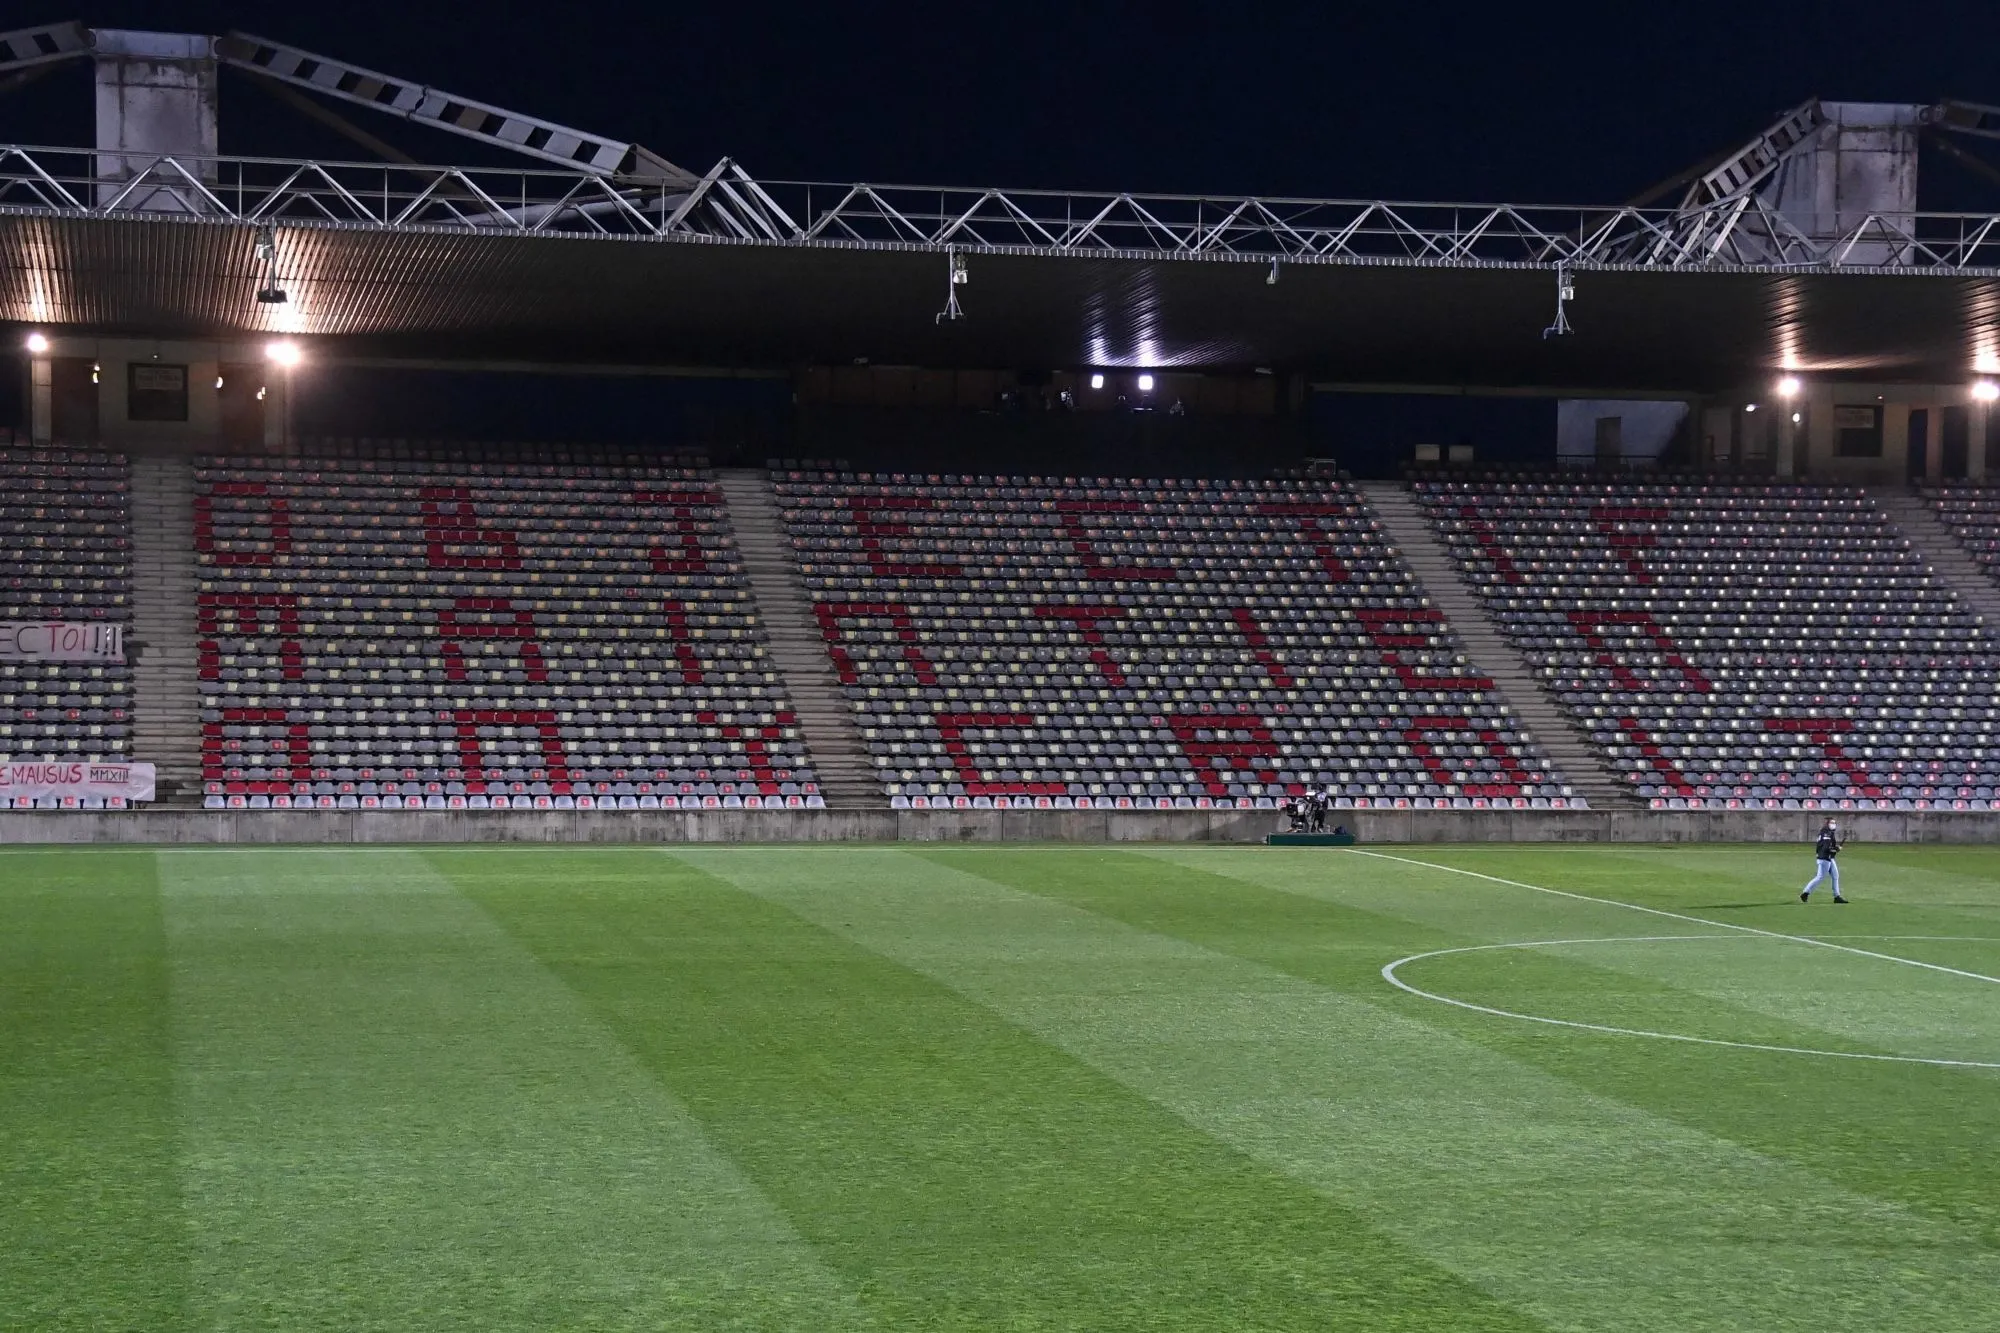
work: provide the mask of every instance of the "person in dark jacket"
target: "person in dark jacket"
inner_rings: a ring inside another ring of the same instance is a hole
[[[1823,881],[1830,882],[1833,901],[1837,904],[1848,901],[1841,894],[1837,857],[1844,842],[1835,819],[1828,818],[1815,839],[1814,852],[1817,863],[1817,873],[1800,894],[1801,902],[1809,901],[1812,891]]]

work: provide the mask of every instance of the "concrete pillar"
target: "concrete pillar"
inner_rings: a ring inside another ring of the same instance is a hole
[[[1816,382],[1811,384],[1799,400],[1805,417],[1798,471],[1800,476],[1811,476],[1828,468],[1836,457],[1836,441],[1833,387],[1830,383]]]
[[[1943,432],[1942,403],[1935,400],[1928,407],[1926,415],[1926,456],[1925,479],[1931,482],[1940,482],[1943,478]]]
[[[47,444],[53,440],[53,364],[49,357],[33,357],[30,368],[30,439],[37,444]]]
[[[1800,426],[1792,420],[1793,415],[1801,410],[1798,400],[1775,399],[1771,405],[1779,414],[1776,433],[1774,469],[1775,475],[1782,478],[1794,477],[1801,469],[1799,455],[1803,444]]]
[[[1897,478],[1908,474],[1910,435],[1910,404],[1903,402],[1891,402],[1884,405],[1882,412],[1883,463]]]
[[[285,452],[290,446],[290,374],[278,367],[269,367],[265,378],[266,396],[263,415],[265,447],[272,452]]]
[[[100,203],[122,194],[126,182],[160,156],[173,156],[185,171],[204,179],[214,179],[213,158],[218,151],[217,70],[212,37],[100,28],[92,34],[96,76],[96,130]],[[125,207],[150,211],[187,212],[192,207],[184,192],[144,188],[125,199]]]
[[[1969,480],[1980,481],[1986,477],[1986,461],[1988,426],[1991,413],[1991,403],[1976,399],[1968,405],[1967,473]]]
[[[1741,415],[1740,409],[1728,405],[1704,406],[1697,403],[1690,403],[1690,426],[1696,433],[1696,454],[1698,465],[1705,467],[1725,466],[1734,462],[1736,454],[1734,433],[1737,425],[1736,418]]]

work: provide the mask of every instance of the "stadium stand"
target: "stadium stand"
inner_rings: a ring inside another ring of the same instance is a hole
[[[1271,808],[1311,784],[1326,783],[1338,808],[1571,808],[1581,805],[1461,655],[1450,628],[1385,544],[1352,490],[1338,481],[1146,481],[791,473],[774,483],[825,640],[892,805],[898,808]]]
[[[59,448],[16,449],[0,452],[0,565],[4,565],[4,590],[0,590],[0,619],[129,622],[131,605],[129,463],[121,454]],[[119,763],[131,759],[131,673],[128,665],[8,661],[0,664],[0,760],[13,761],[93,760]],[[15,799],[17,808],[56,807],[56,802]],[[99,808],[106,803],[93,798],[76,804]]]
[[[2000,488],[1965,484],[1926,484],[1918,488],[1917,497],[1934,518],[1948,530],[1990,585],[2000,585]]]
[[[197,468],[194,539],[202,575],[198,597],[204,805],[213,808],[806,808],[824,805],[778,678],[769,668],[714,479],[704,467],[662,466],[658,457],[582,449],[351,443],[302,460],[209,458]]]
[[[2000,724],[1990,685],[2000,658],[1994,642],[1865,494],[1841,487],[1489,477],[1417,480],[1413,491],[1507,632],[1651,808],[1991,809],[2000,794],[2000,759],[1988,749]]]

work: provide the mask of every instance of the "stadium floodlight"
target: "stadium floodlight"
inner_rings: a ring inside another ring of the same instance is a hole
[[[1797,397],[1802,391],[1802,382],[1795,376],[1788,375],[1783,377],[1777,382],[1776,391],[1780,397],[1789,400]]]
[[[1975,400],[1984,403],[1990,403],[2000,399],[2000,385],[1990,380],[1981,380],[1974,383],[1972,387],[1972,395]]]
[[[27,349],[31,354],[40,355],[46,353],[50,347],[49,339],[42,332],[36,331],[27,336],[25,344]]]
[[[302,363],[303,354],[297,344],[289,341],[275,341],[266,346],[266,356],[273,363],[288,370]]]
[[[1100,390],[1104,388],[1105,382],[1105,376],[1101,373],[1094,373],[1090,376],[1089,383],[1090,388],[1094,390]]]
[[[1149,393],[1153,391],[1156,382],[1151,374],[1141,374],[1137,380],[1137,386],[1140,392]]]

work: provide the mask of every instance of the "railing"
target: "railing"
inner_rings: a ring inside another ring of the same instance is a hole
[[[335,226],[390,231],[415,229],[999,252],[1465,267],[1513,266],[1666,270],[1738,268],[1820,270],[2000,272],[2000,215],[1960,213],[1871,214],[1831,235],[1809,234],[1752,191],[1693,208],[1640,209],[992,190],[757,181],[726,158],[689,190],[560,170],[99,154],[79,149],[0,147],[0,212],[101,217],[189,217],[265,226]]]

